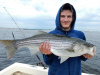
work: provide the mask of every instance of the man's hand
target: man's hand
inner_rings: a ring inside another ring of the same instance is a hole
[[[45,42],[41,44],[39,48],[40,52],[46,55],[51,55],[52,54],[51,49],[51,45],[47,42]]]
[[[90,59],[91,58],[93,57],[89,54],[84,54],[83,56],[86,58]]]

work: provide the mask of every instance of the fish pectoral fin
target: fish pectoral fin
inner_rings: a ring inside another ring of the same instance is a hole
[[[37,52],[38,51],[32,48],[29,48],[31,56],[35,55]]]
[[[68,59],[70,57],[66,57],[64,56],[59,58],[62,58],[60,59],[60,63],[62,63]]]
[[[72,49],[65,49],[69,52],[76,52]]]

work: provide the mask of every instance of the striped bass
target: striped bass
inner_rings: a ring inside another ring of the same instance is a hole
[[[6,51],[7,57],[7,59],[9,59],[13,56],[15,52],[21,48],[26,47],[28,47],[30,51],[30,54],[31,52],[33,56],[37,51],[38,53],[39,49],[40,44],[44,42],[45,41],[50,43],[51,47],[51,52],[55,55],[60,57],[60,63],[62,63],[70,57],[75,57],[80,56],[87,53],[93,56],[97,55],[96,54],[96,46],[83,40],[76,38],[65,36],[64,35],[50,34],[45,32],[39,31],[37,34],[31,37],[23,39],[13,40],[0,40],[0,41],[4,46],[5,47],[7,52]]]

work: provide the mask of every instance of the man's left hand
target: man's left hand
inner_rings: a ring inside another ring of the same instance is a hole
[[[83,56],[86,58],[90,59],[91,58],[93,57],[89,54],[84,54]]]

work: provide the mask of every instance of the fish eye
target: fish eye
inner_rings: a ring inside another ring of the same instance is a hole
[[[85,43],[82,45],[89,47],[90,47],[90,45]]]

